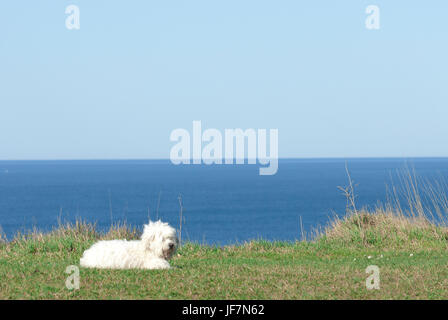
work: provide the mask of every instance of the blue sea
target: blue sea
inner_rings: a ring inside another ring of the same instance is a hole
[[[138,227],[147,222],[149,216],[153,220],[160,218],[178,228],[179,224],[179,196],[183,200],[183,220],[182,239],[204,243],[222,245],[257,239],[294,241],[302,238],[302,227],[306,235],[317,228],[325,226],[335,214],[345,215],[346,199],[337,188],[348,184],[346,164],[356,185],[357,205],[373,207],[379,202],[386,202],[387,186],[400,184],[397,176],[412,168],[420,177],[438,180],[448,178],[448,158],[420,158],[416,159],[280,159],[278,174],[271,176],[259,176],[259,165],[174,165],[168,160],[34,161],[0,161],[0,225],[9,239],[18,231],[23,232],[34,227],[47,231],[58,224],[58,219],[73,221],[78,218],[96,223],[100,229],[106,230],[112,222],[125,221]]]

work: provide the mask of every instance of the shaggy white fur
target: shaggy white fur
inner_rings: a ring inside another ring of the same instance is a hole
[[[124,269],[130,269],[134,268],[141,269],[167,269],[171,267],[168,261],[176,251],[178,244],[178,240],[175,229],[160,221],[152,222],[145,226],[140,240],[126,241],[128,240],[120,240],[100,241],[95,244],[84,252],[79,264],[84,267],[97,268]]]

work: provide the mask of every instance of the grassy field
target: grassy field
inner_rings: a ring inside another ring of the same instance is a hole
[[[60,226],[49,233],[32,232],[26,235],[17,235],[12,241],[0,240],[0,299],[448,299],[448,230],[447,226],[448,202],[444,185],[425,185],[423,195],[417,191],[417,181],[411,178],[403,184],[407,202],[406,207],[395,200],[390,200],[388,205],[369,210],[357,210],[352,181],[348,187],[341,189],[347,198],[347,215],[343,218],[336,218],[311,240],[291,242],[254,241],[238,245],[218,247],[189,243],[184,243],[171,261],[172,270],[101,270],[80,268],[80,289],[70,291],[66,286],[66,268],[71,265],[79,265],[79,260],[84,250],[99,239],[135,239],[139,237],[139,232],[124,225],[114,225],[105,235],[96,231],[94,225],[79,222]],[[366,281],[370,274],[366,273],[366,268],[373,265],[379,268],[379,289],[367,289]]]
[[[83,251],[99,238],[137,238],[138,232],[125,227],[114,226],[107,234],[98,234],[92,225],[80,223],[62,226],[47,234],[34,233],[27,236],[17,236],[14,241],[0,243],[0,299],[448,299],[448,261],[447,248],[448,230],[420,219],[405,219],[383,212],[370,213],[360,212],[344,220],[337,220],[315,241],[298,241],[294,243],[256,241],[234,246],[216,247],[185,243],[171,262],[173,268],[169,270],[100,270],[80,268],[80,290],[68,290],[64,284],[68,276],[65,272],[68,265],[79,265],[79,259]],[[366,285],[368,265],[377,265],[380,271],[380,288],[367,290]]]

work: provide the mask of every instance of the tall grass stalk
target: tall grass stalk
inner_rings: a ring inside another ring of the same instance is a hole
[[[448,208],[447,185],[443,179],[432,181],[418,177],[415,171],[407,169],[404,173],[398,173],[399,187],[394,185],[387,189],[387,201],[383,204],[379,203],[373,208],[365,208],[357,209],[354,184],[347,168],[347,173],[349,181],[349,187],[340,187],[347,199],[347,215],[342,218],[336,216],[323,231],[319,237],[328,240],[337,240],[349,243],[357,243],[363,246],[369,246],[396,245],[401,242],[412,245],[419,241],[440,241],[448,247]]]

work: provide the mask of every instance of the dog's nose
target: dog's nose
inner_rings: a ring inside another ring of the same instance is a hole
[[[169,247],[171,250],[174,246],[174,244],[172,243],[171,244],[170,242]]]

